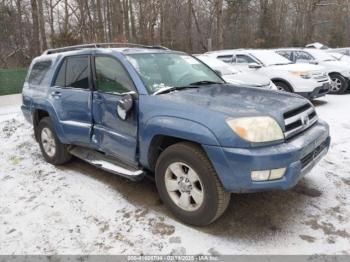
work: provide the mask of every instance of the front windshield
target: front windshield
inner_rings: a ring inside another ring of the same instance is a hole
[[[336,60],[333,56],[329,54],[324,51],[315,49],[314,49],[307,50],[307,52],[314,57],[316,61],[323,62],[332,61],[336,61]]]
[[[281,65],[291,64],[293,63],[284,57],[278,54],[273,51],[267,50],[255,50],[257,51],[252,51],[249,53],[261,62],[266,66]]]
[[[222,76],[229,75],[233,75],[239,73],[239,71],[233,68],[234,67],[230,65],[215,58],[209,57],[204,55],[200,55],[196,57],[214,70],[216,70],[220,72]]]
[[[139,54],[131,54],[127,55],[128,59],[140,75],[148,91],[152,94],[162,89],[170,87],[177,87],[188,86],[194,83],[203,81],[224,83],[224,81],[213,71],[205,65],[189,55],[174,53],[141,53]]]

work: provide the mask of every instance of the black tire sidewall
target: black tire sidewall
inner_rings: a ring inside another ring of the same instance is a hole
[[[277,80],[274,84],[278,87],[278,86],[282,88],[284,90],[279,90],[281,91],[290,92],[290,93],[294,91],[286,84],[282,82],[278,81]]]
[[[217,175],[212,173],[213,168],[201,160],[201,158],[197,157],[195,153],[190,150],[175,150],[170,147],[170,150],[166,150],[159,158],[156,169],[156,183],[159,194],[162,200],[176,216],[186,223],[189,224],[200,226],[206,225],[212,222],[217,213],[218,207],[218,194],[213,175]],[[189,166],[196,171],[201,181],[204,191],[204,198],[202,206],[198,209],[192,212],[183,210],[174,203],[166,190],[164,177],[168,166],[175,162],[181,162]]]
[[[341,75],[337,74],[333,74],[331,75],[330,76],[332,82],[334,78],[335,78],[340,80],[342,84],[342,86],[339,91],[335,92],[333,92],[330,88],[330,94],[344,94],[347,88],[347,80]]]
[[[61,160],[63,157],[64,152],[62,151],[66,149],[64,149],[64,146],[59,140],[56,134],[55,130],[51,121],[49,118],[43,118],[40,122],[38,126],[38,139],[41,151],[44,158],[47,162],[55,165],[60,164]],[[52,133],[54,137],[56,149],[55,155],[52,157],[48,156],[45,151],[43,147],[41,135],[42,131],[45,128],[49,128]]]

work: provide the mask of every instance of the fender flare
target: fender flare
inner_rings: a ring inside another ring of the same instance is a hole
[[[289,86],[293,92],[295,92],[293,87],[287,80],[280,78],[276,77],[278,78],[271,78],[271,80],[273,83],[278,82],[282,82]]]
[[[33,122],[34,120],[34,113],[36,110],[40,110],[45,111],[47,112],[51,120],[55,130],[55,132],[61,143],[65,144],[69,144],[69,142],[66,138],[63,129],[56,112],[53,106],[48,100],[44,99],[41,100],[33,101],[32,107],[31,112],[32,110]]]
[[[150,119],[146,122],[144,126],[140,128],[140,162],[145,166],[149,167],[150,165],[148,157],[152,144],[154,138],[158,136],[166,136],[188,141],[196,143],[202,145],[207,145],[220,146],[217,138],[211,130],[207,127],[197,122],[191,120],[169,116],[158,116]]]

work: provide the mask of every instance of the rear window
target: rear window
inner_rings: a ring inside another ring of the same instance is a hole
[[[36,85],[40,85],[44,79],[48,72],[52,64],[52,61],[50,60],[46,60],[48,61],[41,61],[34,64],[30,73],[29,76],[28,80],[29,84]]]

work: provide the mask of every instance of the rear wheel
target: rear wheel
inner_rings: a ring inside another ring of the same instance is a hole
[[[341,75],[339,74],[331,74],[330,76],[331,80],[331,84],[330,91],[331,94],[341,94],[345,93],[346,90],[348,86],[347,80]]]
[[[66,163],[70,161],[72,156],[67,150],[66,145],[62,144],[55,133],[51,120],[47,116],[40,121],[38,128],[38,138],[40,147],[42,154],[46,161],[52,164],[57,165],[61,165]]]
[[[293,91],[291,87],[285,83],[280,81],[277,81],[273,83],[276,85],[276,86],[278,90],[283,91],[290,92],[292,93]]]
[[[230,199],[230,193],[224,190],[211,163],[204,152],[199,146],[189,143],[179,143],[169,147],[162,153],[157,162],[156,169],[156,182],[158,191],[162,200],[178,218],[186,223],[198,226],[203,226],[212,223],[222,215],[228,206]]]

